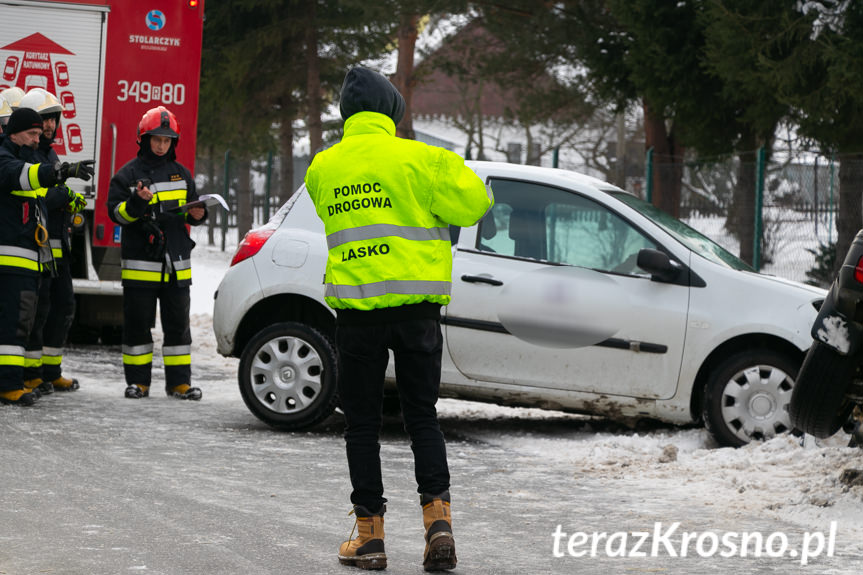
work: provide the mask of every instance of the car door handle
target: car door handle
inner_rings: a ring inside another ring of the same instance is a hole
[[[462,275],[461,280],[466,282],[473,283],[486,283],[495,286],[499,286],[504,285],[502,281],[486,276]]]

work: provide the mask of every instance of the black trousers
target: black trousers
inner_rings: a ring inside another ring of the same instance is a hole
[[[51,279],[48,294],[50,308],[42,332],[43,353],[42,358],[42,377],[47,381],[54,381],[62,376],[62,354],[75,313],[75,300],[70,265],[64,258],[57,260],[57,276]],[[40,290],[40,307],[42,302],[42,290]]]
[[[0,392],[23,389],[23,371],[25,350],[35,317],[39,284],[38,274],[26,275],[4,273],[0,270]]]
[[[385,374],[389,356],[388,349],[393,350],[397,383],[405,429],[410,437],[415,467],[415,475],[419,493],[439,493],[449,488],[450,482],[444,438],[437,419],[436,405],[440,383],[442,343],[440,322],[436,319],[420,319],[371,325],[338,325],[336,333],[336,344],[339,360],[339,395],[346,420],[345,441],[352,488],[351,502],[375,511],[384,503],[381,467],[379,435],[382,423],[382,403]]]
[[[42,273],[39,279],[39,284],[35,315],[25,348],[25,363],[23,371],[23,380],[31,380],[42,377],[43,328],[47,320],[50,308],[50,292],[53,277],[48,273]]]
[[[126,383],[149,386],[151,382],[153,343],[151,330],[155,324],[157,301],[160,309],[160,316],[164,337],[162,350],[165,367],[166,387],[170,388],[182,384],[189,384],[191,379],[191,335],[189,323],[190,303],[190,287],[177,287],[173,282],[152,287],[124,287],[123,298],[124,323],[123,328],[123,360]]]

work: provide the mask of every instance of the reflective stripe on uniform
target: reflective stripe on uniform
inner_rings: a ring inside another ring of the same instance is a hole
[[[170,281],[170,274],[166,273],[148,271],[132,270],[123,269],[121,272],[121,279],[126,280],[131,280],[158,283]]]
[[[394,236],[409,240],[423,241],[436,240],[450,240],[449,227],[438,227],[428,228],[396,225],[392,224],[374,224],[371,225],[345,229],[331,234],[327,236],[327,246],[331,249],[348,242],[376,239]]]
[[[0,345],[0,366],[7,366],[24,367],[24,347],[22,346]]]
[[[19,180],[21,191],[30,191],[41,187],[38,178],[38,171],[41,164],[35,164],[25,163],[19,176]],[[35,192],[33,195],[27,197],[35,197]],[[13,195],[19,195],[13,191]]]
[[[187,184],[185,180],[178,180],[180,181],[166,182],[158,182],[150,185],[149,188],[154,194],[158,194],[182,190],[187,190]]]
[[[447,281],[397,280],[389,280],[356,286],[327,284],[325,296],[343,299],[362,299],[383,296],[389,294],[422,295],[450,295],[451,289],[451,282]]]
[[[160,202],[170,201],[174,200],[181,201],[185,201],[186,197],[186,188],[182,189],[172,189],[172,190],[155,193],[153,197],[150,201],[150,204],[154,204]]]
[[[133,280],[158,283],[170,281],[170,274],[166,273],[161,273],[165,265],[161,262],[155,262],[143,260],[122,259],[122,263],[121,279]]]
[[[157,283],[170,281],[170,271],[166,269],[164,275],[162,272],[164,263],[142,260],[123,259],[122,262],[121,278],[123,279]],[[191,267],[191,260],[179,260],[172,263],[176,271],[176,276],[178,280],[190,280],[192,276]]]
[[[191,365],[191,345],[178,345],[176,346],[163,346],[162,350],[163,356],[163,361],[165,366],[185,365]]]
[[[47,346],[42,348],[42,361],[43,365],[47,365],[56,366],[62,364],[62,348],[48,347]]]
[[[58,259],[63,257],[62,240],[58,239],[49,239],[49,244],[51,248],[54,259]]]
[[[191,280],[192,275],[191,264],[191,260],[180,260],[172,262],[175,270],[176,276],[178,280]]]
[[[144,365],[152,363],[153,349],[153,344],[151,343],[132,346],[123,345],[122,349],[123,353],[123,361],[124,365]]]
[[[162,262],[158,262],[143,260],[123,259],[121,262],[123,269],[144,271],[161,272],[164,264]]]
[[[35,350],[26,350],[24,353],[24,361],[23,366],[26,368],[38,368],[42,366],[42,348]]]
[[[149,203],[152,205],[162,202],[177,201],[179,205],[185,204],[187,199],[187,182],[184,180],[169,182],[161,182],[150,185],[149,188],[154,194]]]
[[[0,245],[0,266],[5,266],[22,268],[34,271],[40,271],[39,259],[39,255],[37,251],[15,246]]]
[[[130,216],[126,210],[127,201],[126,203],[125,201],[120,203],[115,207],[114,212],[115,217],[117,220],[124,221],[127,223],[131,223],[140,219],[135,217]]]

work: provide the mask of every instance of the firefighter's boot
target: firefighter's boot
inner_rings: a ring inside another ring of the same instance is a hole
[[[386,510],[385,504],[377,513],[370,512],[365,506],[355,505],[352,513],[356,514],[356,522],[351,533],[352,538],[355,529],[357,533],[357,537],[342,543],[340,547],[338,557],[341,564],[354,566],[367,570],[379,570],[387,568],[387,560],[384,545],[384,521],[383,516]]]
[[[452,530],[452,525],[450,509],[450,495],[448,490],[436,495],[425,493],[421,495],[426,544],[424,553],[423,564],[425,571],[437,571],[450,570],[456,568],[457,560],[455,546]]]
[[[77,379],[71,378],[73,379],[66,378],[61,376],[50,383],[56,391],[74,391],[79,389],[79,383]]]
[[[40,388],[44,381],[40,378],[32,378],[34,379],[25,380],[23,383],[25,391],[28,392],[33,393],[37,399],[43,394]]]
[[[135,399],[145,398],[149,396],[149,386],[145,385],[135,384],[129,384],[125,391],[125,397]]]
[[[39,398],[35,391],[26,388],[24,389],[5,391],[0,392],[0,403],[23,406],[29,406],[34,404]]]
[[[166,394],[170,397],[189,400],[200,400],[202,397],[202,391],[198,387],[192,387],[187,384],[181,384],[173,387],[166,388]]]
[[[52,383],[47,381],[44,381],[36,388],[41,395],[49,395],[54,393],[55,389]]]

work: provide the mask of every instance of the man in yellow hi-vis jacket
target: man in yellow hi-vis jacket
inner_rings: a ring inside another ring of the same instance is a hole
[[[153,349],[152,332],[158,299],[164,337],[162,348],[167,394],[175,398],[197,400],[202,398],[201,389],[191,386],[191,334],[189,325],[191,272],[191,252],[194,244],[185,225],[200,225],[207,215],[204,207],[189,208],[188,212],[180,211],[180,206],[198,199],[194,179],[186,168],[176,161],[175,148],[179,138],[180,126],[173,113],[161,106],[146,111],[139,123],[137,137],[140,149],[136,157],[121,168],[111,180],[107,208],[111,219],[122,227],[121,247],[124,321],[123,330],[123,361],[126,384],[125,397],[135,399],[148,397],[151,380]]]
[[[440,325],[440,309],[450,301],[452,256],[448,225],[472,226],[494,205],[491,192],[458,155],[447,150],[395,137],[395,127],[404,114],[405,104],[401,95],[384,76],[359,66],[348,72],[341,91],[340,111],[345,123],[342,141],[316,155],[305,177],[306,185],[326,229],[329,252],[325,278],[327,303],[336,310],[339,395],[346,422],[346,449],[353,491],[351,497],[357,519],[358,537],[342,544],[338,556],[342,563],[368,569],[386,568],[383,534],[384,503],[379,440],[384,379],[390,348],[393,352],[404,425],[410,436],[426,534],[423,563],[426,570],[453,569],[457,563],[450,516],[450,481],[444,441],[435,412],[441,373],[442,335]]]

